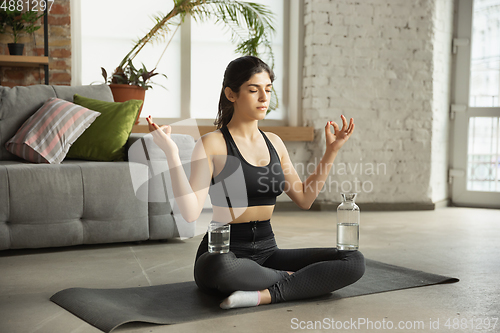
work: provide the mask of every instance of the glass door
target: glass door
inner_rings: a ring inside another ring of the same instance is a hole
[[[453,145],[450,174],[450,181],[452,185],[451,197],[453,204],[461,206],[484,207],[500,208],[500,103],[499,99],[500,91],[500,0],[462,0],[456,2],[458,17],[456,37],[453,42],[453,51],[456,55],[455,68],[455,82],[453,101],[451,108],[451,116],[453,120]]]

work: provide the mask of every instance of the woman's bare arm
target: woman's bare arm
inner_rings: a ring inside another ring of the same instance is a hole
[[[207,140],[203,137],[198,140],[194,148],[191,159],[191,166],[190,179],[188,180],[180,159],[177,146],[170,136],[171,132],[170,126],[166,125],[160,127],[156,124],[148,117],[149,128],[152,133],[154,141],[164,152],[168,162],[171,181],[175,200],[183,218],[188,222],[192,222],[199,218],[201,212],[208,193],[212,171],[212,164],[208,154],[205,150],[205,146],[210,147],[206,142]]]
[[[286,147],[279,137],[276,136],[281,157],[281,163],[285,178],[285,186],[284,191],[301,209],[309,209],[324,185],[339,150],[352,134],[354,129],[354,122],[352,117],[348,126],[344,116],[342,116],[343,126],[341,130],[335,122],[328,122],[325,128],[326,150],[322,158],[312,174],[303,182],[302,182],[291,161]],[[331,132],[331,126],[334,126],[334,133]]]

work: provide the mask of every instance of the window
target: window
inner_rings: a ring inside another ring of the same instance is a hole
[[[154,69],[158,62],[157,71],[166,74],[168,79],[156,76],[153,81],[165,86],[166,90],[158,86],[147,91],[142,116],[151,115],[155,118],[170,122],[187,118],[208,119],[201,124],[211,125],[216,114],[224,70],[230,60],[239,56],[234,53],[235,45],[230,42],[230,36],[222,27],[209,22],[203,23],[196,22],[187,18],[181,29],[177,31],[160,62],[158,60],[167,43],[146,46],[134,60],[136,67],[144,63],[148,69]],[[72,1],[73,41],[74,45],[73,84],[103,83],[100,67],[104,67],[109,75],[131,48],[134,40],[141,38],[152,27],[151,14],[166,13],[171,9],[172,4],[163,0],[143,0],[138,7],[136,1],[130,0],[115,1],[89,0]],[[277,110],[270,113],[264,122],[270,125],[284,125],[290,122],[290,113],[296,123],[297,110],[290,111],[290,106],[296,109],[298,103],[290,103],[287,99],[289,87],[287,78],[294,75],[298,77],[299,72],[298,68],[289,72],[289,41],[290,9],[298,11],[300,0],[287,1],[281,0],[252,0],[267,5],[275,15],[275,23],[276,33],[273,40],[273,50],[275,57],[275,70],[277,78],[274,85],[280,104]],[[297,38],[298,34],[294,34],[292,38]]]
[[[469,107],[477,107],[492,108],[488,111],[498,113],[499,104],[500,50],[500,0],[474,0],[472,16],[472,32],[470,70]],[[467,179],[467,191],[483,191],[500,192],[499,179],[500,174],[499,143],[500,138],[499,129],[499,117],[478,116],[480,117],[469,117]]]
[[[457,22],[454,42],[455,64],[454,84],[452,99],[451,117],[453,122],[453,148],[451,156],[451,165],[450,176],[453,205],[465,206],[499,208],[500,198],[500,106],[498,97],[500,89],[500,54],[499,50],[500,22],[500,0],[461,0],[456,3]]]
[[[191,104],[191,116],[194,118],[207,118],[214,119],[216,116],[224,70],[229,62],[238,56],[234,51],[234,45],[229,42],[230,38],[230,34],[213,21],[203,23],[193,22],[191,28],[191,95],[197,97],[192,99]],[[274,68],[277,77],[273,85],[280,102],[283,97],[283,76],[279,74],[283,72],[283,10],[284,12],[283,0],[266,1],[264,0],[257,0],[252,2],[264,4],[268,6],[275,15],[275,23],[276,33],[273,40],[273,51],[275,58],[275,64]],[[266,119],[283,119],[282,107],[270,113]]]
[[[499,149],[500,133],[499,129],[500,121],[500,117],[471,117],[469,121],[468,145],[467,184],[467,190],[472,191],[483,191],[500,192],[500,158]]]
[[[474,0],[472,43],[471,52],[469,105],[473,107],[499,107],[499,75],[500,53],[500,1],[482,0]]]

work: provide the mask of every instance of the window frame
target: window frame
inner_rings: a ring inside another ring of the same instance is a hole
[[[473,21],[473,6],[474,0],[460,0],[457,4],[455,14],[456,24],[454,34],[454,45],[456,49],[454,56],[453,80],[452,84],[450,113],[451,121],[451,134],[449,183],[451,183],[450,194],[452,204],[456,206],[475,207],[500,208],[500,192],[475,191],[467,189],[468,160],[469,122],[472,117],[498,117],[500,107],[470,107],[470,86],[471,56]]]
[[[302,126],[302,78],[304,34],[303,14],[304,0],[284,0],[284,39],[283,43],[284,51],[283,63],[284,73],[279,73],[283,78],[283,98],[279,101],[285,118],[281,120],[273,119],[264,119],[259,124],[263,126]],[[191,93],[191,19],[188,15],[180,28],[181,42],[181,93],[180,102],[181,106],[180,117],[170,118],[154,118],[158,124],[169,124],[186,119],[190,119]],[[74,0],[70,2],[71,10],[72,56],[72,85],[82,85],[82,71],[81,52],[82,48],[81,27],[81,0]],[[199,125],[206,126],[213,125],[214,119],[196,118]],[[139,126],[147,125],[145,118],[140,118]]]

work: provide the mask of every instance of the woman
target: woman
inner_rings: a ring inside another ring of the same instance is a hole
[[[203,136],[196,144],[192,158],[191,175],[189,181],[181,167],[177,146],[170,138],[171,128],[166,125],[160,127],[148,116],[149,128],[156,142],[165,152],[169,164],[175,198],[183,217],[188,221],[195,221],[201,212],[207,195],[211,196],[213,208],[213,221],[231,223],[230,252],[226,254],[209,253],[207,234],[203,239],[197,252],[194,272],[196,284],[204,291],[229,295],[220,305],[223,309],[254,306],[319,296],[352,284],[364,274],[365,265],[363,255],[358,251],[340,251],[335,248],[279,249],[276,245],[270,222],[277,196],[284,191],[300,208],[309,209],[323,186],[338,151],[354,132],[353,118],[347,125],[346,117],[342,116],[342,129],[332,120],[325,125],[326,151],[314,173],[302,182],[293,166],[284,143],[276,134],[259,131],[258,121],[265,118],[269,103],[274,74],[266,64],[256,57],[246,56],[232,61],[226,69],[220,98],[218,115],[216,120],[217,130]],[[215,190],[217,185],[227,180],[234,171],[234,162],[244,175],[245,200]]]

